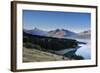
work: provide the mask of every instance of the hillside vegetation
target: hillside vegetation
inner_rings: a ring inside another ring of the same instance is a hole
[[[48,37],[35,35],[28,34],[24,32],[23,35],[24,35],[23,40],[24,43],[26,43],[25,46],[29,48],[35,45],[36,46],[39,48],[40,46],[40,49],[52,50],[56,51],[54,50],[58,51],[57,50],[65,49],[74,48],[78,46],[77,41],[72,39],[69,39],[57,38]]]

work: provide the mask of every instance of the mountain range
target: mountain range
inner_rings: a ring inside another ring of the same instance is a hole
[[[24,32],[34,35],[46,36],[47,32],[39,29],[37,28],[33,28],[35,29],[28,30],[24,29]]]
[[[78,35],[76,33],[68,30],[62,29],[57,29],[55,30],[49,31],[47,35],[47,36],[56,37],[60,38],[69,36]]]
[[[69,37],[73,38],[71,37],[78,38],[86,38],[90,37],[91,33],[91,31],[89,30],[78,33],[76,33],[66,29],[57,29],[49,31],[44,31],[40,29],[36,28],[29,30],[24,29],[24,32],[34,35],[46,36],[51,37],[64,38],[68,37],[71,38]]]
[[[80,38],[86,38],[84,39],[92,37],[91,36],[91,30],[86,30],[88,31],[85,31],[78,33],[79,34],[75,37]]]

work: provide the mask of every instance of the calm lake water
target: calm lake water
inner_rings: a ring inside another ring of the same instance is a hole
[[[76,39],[76,40],[81,42],[85,42],[87,44],[79,44],[79,47],[75,48],[66,49],[58,51],[54,51],[58,54],[61,54],[62,55],[69,52],[69,51],[73,51],[77,49],[78,50],[74,53],[77,55],[81,55],[80,56],[84,57],[84,59],[91,59],[91,46],[90,39]]]
[[[80,55],[86,59],[91,59],[91,40],[89,39],[78,39],[76,40],[81,41],[86,43],[88,44],[80,44],[78,45],[82,47],[79,48],[78,49],[75,53],[76,55]]]

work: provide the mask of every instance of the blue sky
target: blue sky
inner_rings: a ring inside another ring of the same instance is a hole
[[[56,11],[58,12],[54,11],[41,11],[27,10],[23,10],[23,25],[24,29],[34,29],[35,27],[45,31],[48,31],[58,29],[67,29],[71,31],[77,32],[81,32],[87,30],[91,29],[90,28],[91,22],[91,14],[89,13],[82,13],[76,12],[78,13],[74,12],[62,12],[58,11],[60,12]]]

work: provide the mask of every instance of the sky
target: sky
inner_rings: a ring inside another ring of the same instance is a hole
[[[77,33],[80,32],[88,30],[90,30],[91,20],[91,14],[89,13],[84,13],[80,12],[82,13],[76,12],[62,12],[58,11],[60,12],[56,11],[42,11],[28,10],[23,10],[23,28],[26,29],[32,29],[37,28],[42,30],[47,31],[58,29],[66,29]]]

